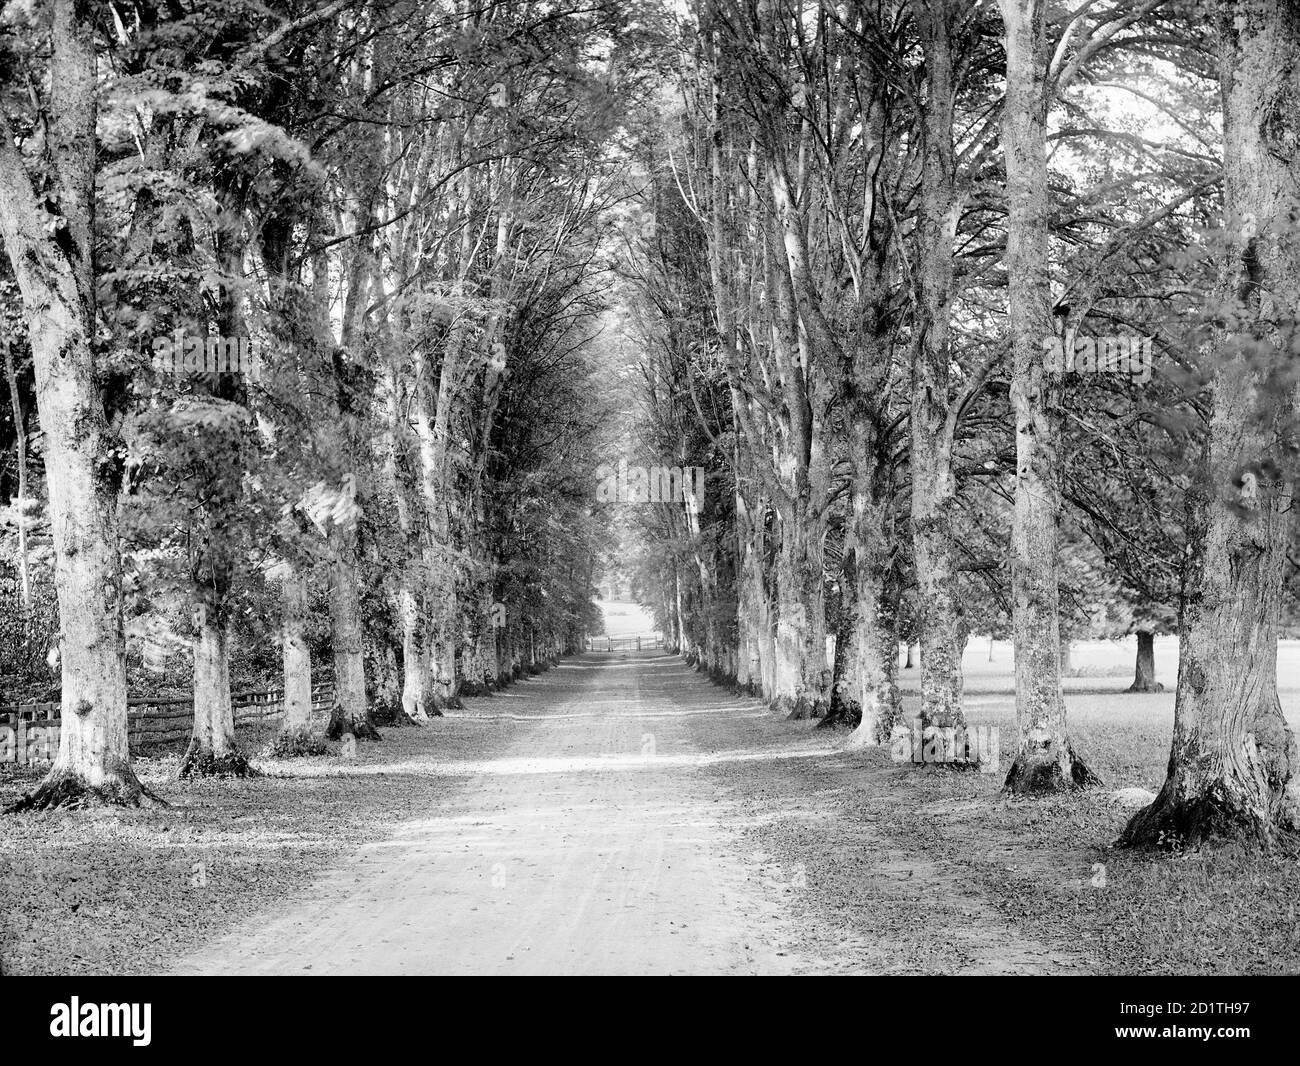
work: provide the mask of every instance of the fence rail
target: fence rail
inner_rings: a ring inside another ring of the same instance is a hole
[[[664,646],[662,634],[650,634],[624,637],[588,637],[586,641],[587,651],[647,650],[662,649]]]
[[[57,753],[61,728],[59,703],[46,703],[0,706],[0,763],[24,764],[52,760]],[[128,699],[128,743],[133,752],[147,746],[185,739],[191,734],[193,726],[193,705],[190,697],[170,698],[139,697]],[[248,691],[232,695],[235,728],[247,728],[266,723],[283,714],[283,689],[274,688]],[[312,717],[326,717],[333,702],[333,685],[319,685],[312,689]]]

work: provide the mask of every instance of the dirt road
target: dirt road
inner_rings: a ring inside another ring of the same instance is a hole
[[[489,699],[475,700],[461,716],[508,725],[480,761],[442,761],[434,728],[415,756],[427,766],[373,762],[364,772],[411,772],[455,777],[460,783],[422,817],[363,847],[289,903],[181,962],[177,973],[409,974],[767,974],[797,972],[892,972],[901,955],[886,938],[868,943],[835,920],[792,905],[791,894],[816,891],[820,871],[772,863],[772,856],[754,848],[753,834],[779,819],[797,835],[820,816],[800,802],[801,768],[827,767],[860,773],[859,756],[838,753],[836,737],[776,718],[759,701],[731,698],[673,656],[611,654],[582,656]],[[979,942],[959,968],[984,972],[1036,970],[1048,953],[1018,942],[985,907],[980,913]],[[922,859],[906,871],[909,892],[943,886],[944,870]],[[881,875],[900,860],[896,853],[878,855]],[[452,717],[435,729],[465,729],[471,724]],[[781,796],[764,795],[767,781],[780,782]]]
[[[708,759],[692,742],[686,716],[727,717],[740,733],[743,719],[768,713],[761,707],[728,699],[672,658],[595,656],[563,665],[461,713],[482,717],[507,716],[522,722],[504,751],[478,765],[448,764],[440,772],[469,776],[467,785],[442,807],[391,838],[373,842],[306,892],[306,904],[285,908],[259,929],[219,942],[177,968],[189,973],[608,973],[613,974],[772,973],[791,969],[778,906],[727,842],[723,801],[697,768]]]

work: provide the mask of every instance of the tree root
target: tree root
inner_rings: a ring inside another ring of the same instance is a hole
[[[333,709],[324,735],[327,740],[340,740],[345,734],[350,734],[358,741],[382,741],[382,736],[367,712],[359,718],[351,717],[344,714],[341,708],[336,705]]]
[[[69,771],[52,772],[34,789],[3,810],[5,814],[60,809],[72,810],[109,807],[139,808],[144,807],[168,807],[168,803],[142,785],[129,768],[117,772],[109,781],[97,786],[91,786],[81,777]]]
[[[317,736],[308,728],[279,733],[267,750],[266,755],[271,758],[291,758],[316,756],[328,754],[328,746],[323,737]]]
[[[1167,784],[1153,802],[1135,813],[1116,842],[1117,847],[1144,849],[1174,850],[1211,842],[1235,842],[1248,844],[1264,850],[1271,848],[1285,832],[1284,828],[1263,815],[1261,809],[1249,803],[1245,797],[1229,790],[1222,782],[1216,782],[1198,796],[1179,795]]]
[[[1062,765],[1062,758],[1034,758],[1023,750],[1018,754],[1004,782],[1003,791],[1008,794],[1025,795],[1047,795],[1102,785],[1102,780],[1083,763],[1068,745],[1065,754],[1069,767],[1068,777]]]
[[[845,729],[854,730],[861,723],[862,713],[861,707],[854,702],[846,700],[833,701],[829,710],[817,725],[816,729]]]
[[[1165,691],[1164,685],[1158,682],[1152,682],[1148,685],[1139,685],[1136,681],[1125,690],[1127,693],[1159,693]]]
[[[813,699],[806,696],[801,696],[796,699],[788,696],[776,697],[772,704],[772,708],[779,713],[783,713],[788,720],[795,721],[824,718],[829,708],[828,700],[823,699]]]
[[[924,761],[920,763],[911,763],[913,765],[935,770],[955,772],[978,772],[982,768],[979,759],[962,759]]]
[[[192,777],[253,777],[260,776],[259,771],[252,767],[245,755],[237,749],[233,749],[223,755],[217,756],[209,749],[203,747],[192,739],[183,757],[176,773],[177,780]]]
[[[373,705],[369,715],[373,725],[393,728],[410,727],[420,727],[421,723],[415,718],[407,713],[404,707],[399,703]]]

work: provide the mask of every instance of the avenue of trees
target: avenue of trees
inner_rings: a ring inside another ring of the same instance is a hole
[[[313,681],[328,677],[336,694],[328,735],[366,739],[547,666],[600,624],[592,593],[612,538],[608,510],[593,502],[604,437],[630,393],[610,380],[613,321],[639,355],[637,453],[706,474],[704,496],[638,512],[636,579],[674,647],[701,669],[791,716],[851,728],[850,746],[886,743],[899,720],[898,643],[918,644],[924,727],[964,728],[962,653],[972,632],[1011,637],[1019,731],[1004,788],[1033,796],[1097,783],[1072,744],[1060,682],[1071,638],[1138,632],[1134,690],[1153,690],[1152,633],[1177,632],[1180,656],[1173,744],[1165,788],[1124,832],[1133,845],[1225,835],[1269,841],[1300,819],[1300,756],[1276,698],[1276,637],[1292,610],[1296,311],[1300,295],[1300,15],[1289,0],[697,0],[685,6],[611,0],[275,0],[33,0],[5,5],[0,26],[0,323],[7,401],[0,495],[0,670],[57,662],[63,734],[50,774],[19,808],[151,800],[131,770],[126,703],[136,655],[181,653],[194,698],[194,732],[181,773],[244,774],[230,691],[251,657],[286,693],[279,755],[321,750],[309,726]],[[218,361],[252,352],[239,373]]]
[[[642,242],[633,284],[654,313],[639,324],[654,362],[645,402],[657,434],[710,472],[701,516],[645,521],[656,546],[640,565],[664,626],[692,660],[790,715],[855,726],[851,744],[886,743],[901,709],[896,676],[898,640],[919,641],[923,726],[964,727],[962,653],[971,632],[1007,632],[1013,641],[1019,738],[1004,788],[1034,795],[1096,783],[1072,746],[1062,695],[1061,664],[1072,636],[1139,633],[1134,690],[1153,691],[1152,634],[1177,631],[1181,651],[1173,748],[1165,788],[1124,832],[1131,844],[1235,834],[1265,840],[1298,823],[1297,749],[1276,697],[1276,647],[1291,575],[1300,158],[1300,14],[1284,0],[1058,3],[1047,0],[697,0],[680,87],[651,160],[656,230]],[[1110,338],[1149,338],[1149,362],[1128,353]],[[1053,346],[1091,361],[1053,362]]]
[[[62,739],[49,777],[19,807],[142,800],[127,746],[127,632],[189,646],[195,730],[181,773],[247,773],[231,710],[232,646],[281,649],[285,711],[280,753],[320,749],[308,728],[314,667],[332,680],[336,697],[328,735],[378,739],[375,721],[420,721],[459,699],[544,668],[592,627],[591,437],[603,417],[593,348],[608,267],[601,220],[625,193],[624,104],[653,75],[627,4],[597,4],[560,17],[553,5],[336,1],[331,3],[49,2],[6,6],[0,44],[0,220],[6,364],[18,469],[6,478],[12,565],[17,637],[32,644],[43,590],[56,589],[58,629],[49,642],[61,673]],[[214,361],[240,338],[253,356],[239,374]],[[182,373],[158,359],[159,338],[172,339]]]

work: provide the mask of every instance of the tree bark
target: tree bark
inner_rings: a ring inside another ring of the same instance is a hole
[[[885,350],[882,323],[876,318],[869,332],[874,343],[860,346],[853,363],[853,380],[840,386],[851,411],[849,453],[852,476],[849,519],[841,578],[841,620],[836,647],[836,667],[829,720],[845,720],[856,726],[847,747],[875,746],[888,736],[901,707],[896,681],[898,584],[892,558],[894,493],[887,437],[889,363],[878,355]],[[872,299],[878,298],[878,288],[871,286]]]
[[[1128,691],[1142,693],[1153,693],[1163,691],[1163,686],[1156,681],[1155,674],[1154,647],[1154,634],[1148,630],[1138,630],[1136,634],[1137,638],[1137,647],[1135,673],[1135,678]]]
[[[693,638],[687,626],[686,617],[684,609],[681,576],[678,562],[674,561],[673,568],[674,596],[673,609],[675,613],[675,626],[678,636],[678,652],[689,661],[693,662],[696,654]]]
[[[224,457],[241,454],[245,428],[237,422],[222,434],[221,449],[209,452],[195,462],[193,478],[212,487],[192,500],[185,531],[190,596],[195,608],[193,716],[192,738],[176,772],[180,778],[197,775],[246,776],[254,772],[236,742],[229,679],[229,598],[241,562],[236,517],[246,502],[243,478],[231,477]],[[215,256],[222,274],[231,279],[242,276],[243,241],[227,227],[218,227],[214,244]],[[218,297],[215,324],[221,336],[233,337],[246,333],[237,297],[228,285]],[[248,401],[233,377],[195,384],[195,393],[232,402]],[[228,173],[216,181],[217,200],[233,213],[238,212],[242,199]],[[200,318],[199,330],[207,329]]]
[[[1215,338],[1217,365],[1211,388],[1213,404],[1207,462],[1209,481],[1204,548],[1183,611],[1173,739],[1167,778],[1154,803],[1134,814],[1119,841],[1126,845],[1170,845],[1222,837],[1271,844],[1281,831],[1300,828],[1297,743],[1281,712],[1276,685],[1278,628],[1295,495],[1285,444],[1297,413],[1295,387],[1268,379],[1294,358],[1295,324],[1300,315],[1300,257],[1293,212],[1300,179],[1300,110],[1300,15],[1287,0],[1220,0],[1217,8],[1223,112],[1227,253],[1221,278],[1222,322]]]
[[[335,679],[335,701],[326,733],[328,739],[338,739],[348,733],[360,740],[382,740],[370,716],[364,668],[364,643],[360,610],[356,557],[356,529],[354,523],[336,530],[332,536],[335,546],[330,596],[330,610]]]
[[[405,726],[415,724],[402,706],[403,674],[397,661],[400,645],[391,639],[389,625],[363,624],[363,637],[372,721],[395,726]]]
[[[923,125],[922,182],[915,283],[919,326],[913,346],[910,423],[911,515],[921,653],[921,716],[923,727],[963,728],[961,654],[967,629],[956,588],[957,573],[955,540],[952,523],[957,498],[952,444],[956,422],[950,409],[951,323],[954,244],[959,210],[953,130],[955,98],[950,18],[955,8],[946,0],[925,0],[917,9],[925,56],[926,97],[920,117]]]
[[[823,717],[829,705],[830,673],[826,661],[826,633],[820,536],[804,509],[796,509],[792,520],[783,523],[776,572],[778,600],[775,653],[775,672],[772,707],[794,720]]]
[[[310,653],[305,637],[305,626],[307,611],[307,583],[300,570],[293,566],[284,577],[281,590],[282,612],[281,636],[283,671],[283,713],[279,735],[273,748],[273,754],[315,753],[311,727],[312,705],[312,673]]]
[[[93,348],[96,322],[92,246],[95,168],[96,76],[93,16],[74,0],[53,0],[50,131],[53,218],[44,211],[16,148],[12,128],[0,112],[0,231],[20,289],[34,359],[38,414],[42,429],[61,631],[61,735],[59,752],[42,784],[8,809],[21,810],[103,803],[134,805],[153,798],[139,783],[130,765],[115,452],[106,427],[103,399],[96,382]]]
[[[416,721],[427,721],[430,715],[441,715],[429,686],[431,668],[426,620],[416,590],[405,581],[400,589],[398,606],[402,630],[403,677],[401,701],[405,713]]]
[[[366,677],[364,629],[360,598],[359,547],[363,514],[359,501],[345,519],[333,521],[328,536],[331,551],[330,614],[335,690],[334,703],[325,737],[334,740],[349,734],[358,740],[382,740],[371,716]],[[374,277],[372,237],[366,236],[356,244],[347,270],[339,349],[333,353],[333,377],[330,400],[337,422],[333,430],[342,462],[336,472],[358,497],[368,486],[366,465],[374,449],[368,449],[363,435],[371,394],[354,387],[354,360],[359,363],[371,283]],[[355,219],[356,233],[364,233],[374,219],[374,188]],[[317,313],[327,322],[327,307],[317,304]],[[328,277],[327,265],[318,273],[323,280]]]
[[[802,167],[793,183],[779,122],[766,128],[768,182],[774,226],[765,256],[767,282],[774,295],[772,350],[784,410],[777,435],[775,471],[782,488],[775,501],[780,520],[776,567],[777,617],[772,707],[794,719],[821,718],[829,708],[833,672],[827,663],[824,582],[824,557],[831,472],[825,413],[830,401],[830,378],[822,365],[834,346],[824,327],[818,296],[810,275],[801,211],[791,190],[802,182]]]
[[[852,568],[855,598],[850,614],[852,623],[850,646],[843,669],[844,689],[837,680],[836,696],[848,702],[847,720],[856,706],[856,725],[845,746],[851,749],[874,746],[886,739],[902,708],[896,681],[897,649],[896,617],[897,589],[879,558],[879,547],[854,553]]]
[[[1060,656],[1057,528],[1059,505],[1056,436],[1051,409],[1060,388],[1043,371],[1043,337],[1052,332],[1048,283],[1048,196],[1046,150],[1045,43],[1045,5],[1038,0],[999,0],[1005,28],[1007,63],[1007,89],[1003,120],[1008,209],[1007,266],[1009,322],[1013,360],[1010,392],[1015,421],[1016,479],[1011,554],[1015,683],[1020,746],[1004,786],[1011,793],[1050,793],[1098,782],[1076,755],[1069,737],[1060,679]]]
[[[0,342],[0,346],[3,350],[4,365],[15,429],[15,442],[18,485],[17,500],[17,536],[21,602],[24,612],[31,609],[31,591],[27,544],[26,515],[27,485],[27,441],[25,421],[12,347],[9,338],[5,337]]]
[[[737,602],[737,690],[746,696],[763,696],[762,661],[763,649],[759,631],[761,623],[761,577],[758,572],[760,562],[758,557],[757,534],[750,512],[749,503],[740,487],[738,475],[735,499],[735,527],[737,542],[738,583]],[[735,452],[739,455],[739,443]]]
[[[178,767],[177,776],[181,778],[192,776],[249,776],[251,769],[248,761],[236,745],[234,719],[229,680],[229,636],[225,622],[217,608],[200,608],[192,646],[194,659],[193,728],[191,739]]]

